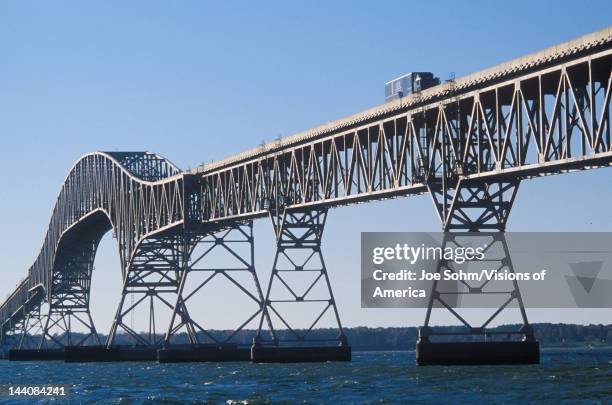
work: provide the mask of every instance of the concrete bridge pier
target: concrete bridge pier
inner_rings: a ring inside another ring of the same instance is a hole
[[[252,362],[298,362],[351,361],[351,349],[343,330],[321,249],[321,242],[327,214],[326,208],[302,211],[285,210],[281,213],[271,210],[271,217],[277,240],[277,248],[257,335],[253,341],[252,352]],[[327,316],[337,327],[323,331],[313,331]],[[297,320],[311,319],[309,327],[298,329],[295,325]],[[268,334],[263,331],[264,323],[269,327]],[[287,330],[283,334],[278,331],[279,326]]]
[[[539,363],[539,343],[535,340],[532,328],[528,321],[525,309],[517,281],[506,281],[502,289],[498,284],[458,282],[455,289],[444,288],[437,280],[433,285],[424,325],[419,331],[419,337],[416,347],[416,360],[419,365],[462,364],[526,364]],[[485,261],[491,269],[514,271],[504,232],[508,217],[519,185],[518,181],[512,182],[492,182],[482,181],[469,183],[460,181],[453,193],[432,190],[432,195],[442,221],[445,233],[442,247],[485,246]],[[502,297],[493,313],[481,324],[475,325],[453,307],[453,303],[465,297],[476,297],[483,299],[487,294]],[[446,311],[462,324],[460,330],[449,332],[437,331],[430,326],[433,307]],[[511,310],[513,305],[519,312],[522,324],[517,330],[486,330],[502,312]],[[437,271],[456,270],[454,262],[442,260],[438,263]]]

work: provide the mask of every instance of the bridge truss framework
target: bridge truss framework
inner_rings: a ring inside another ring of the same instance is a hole
[[[90,280],[97,244],[109,229],[117,239],[124,283],[122,297],[106,346],[113,347],[119,330],[123,330],[142,346],[161,347],[170,343],[180,329],[186,330],[191,345],[200,345],[204,336],[215,344],[224,343],[195,321],[186,304],[192,296],[183,289],[187,279],[199,272],[233,280],[230,269],[201,267],[207,256],[192,257],[195,247],[208,242],[241,260],[241,270],[249,273],[255,286],[253,292],[234,282],[258,307],[248,322],[258,317],[259,327],[254,346],[313,345],[348,346],[321,251],[324,224],[330,207],[428,193],[431,197],[445,232],[504,232],[520,182],[532,178],[612,165],[610,102],[612,91],[612,29],[608,28],[556,47],[424,91],[356,115],[185,173],[155,153],[96,153],[84,156],[71,170],[59,194],[43,247],[27,277],[0,307],[1,336],[3,344],[11,337],[27,334],[43,303],[48,306],[40,346],[73,344],[69,327],[76,318],[91,331],[78,345],[99,337],[89,313]],[[254,267],[252,219],[270,217],[277,236],[277,251],[268,289],[262,292]],[[313,302],[307,295],[320,282],[328,296],[314,300],[326,304],[309,328],[299,332],[277,308],[280,301],[303,305]],[[338,335],[323,344],[308,336],[325,313],[333,314]],[[149,308],[149,331],[136,332],[125,319],[139,304]],[[285,273],[306,273],[316,273],[315,281],[302,292],[285,280]],[[238,256],[223,233],[239,232],[252,251],[247,257]],[[171,312],[171,322],[160,327],[156,321],[154,301]],[[281,285],[290,293],[290,299],[274,299],[274,285]],[[486,334],[485,328],[464,323],[468,334]],[[434,333],[428,326],[431,307],[421,337],[426,340]],[[523,309],[524,338],[533,338]],[[281,338],[276,332],[279,324],[288,329],[290,338]],[[296,251],[307,256],[303,263],[290,257]],[[265,324],[270,330],[270,340],[261,335]],[[288,259],[290,268],[280,267],[279,259]],[[197,290],[207,285],[206,278]]]

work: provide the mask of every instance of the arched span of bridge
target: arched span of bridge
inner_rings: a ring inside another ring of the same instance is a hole
[[[158,155],[146,152],[97,152],[83,156],[71,169],[60,190],[40,253],[28,272],[27,276],[0,309],[3,340],[12,334],[23,343],[23,336],[33,329],[42,335],[39,346],[79,345],[89,340],[99,340],[89,312],[90,285],[96,251],[101,238],[111,229],[117,241],[124,284],[122,299],[118,314],[125,313],[125,295],[138,285],[148,291],[154,291],[149,286],[153,277],[163,277],[167,284],[178,288],[178,267],[153,264],[145,275],[138,266],[143,257],[151,256],[161,249],[180,249],[170,231],[181,225],[184,219],[183,177],[176,166]],[[117,316],[112,327],[111,341],[119,328],[132,335],[138,340],[146,340],[122,322],[122,316]],[[76,323],[84,326],[89,333],[74,342],[71,333]],[[149,300],[156,298],[164,302],[163,294],[173,294],[172,287],[148,295]],[[39,313],[44,302],[49,308],[45,317]]]

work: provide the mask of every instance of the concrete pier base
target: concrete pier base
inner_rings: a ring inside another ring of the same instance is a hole
[[[309,362],[344,361],[351,361],[352,352],[350,346],[322,347],[279,347],[253,346],[251,349],[251,358],[253,362],[260,363],[286,363]]]
[[[41,350],[35,349],[21,350],[15,349],[11,349],[8,354],[8,360],[13,361],[53,361],[57,360],[62,361],[65,359],[65,354],[63,349],[45,349]]]
[[[540,360],[539,342],[535,341],[506,341],[503,342],[417,342],[416,349],[416,360],[418,365],[475,365],[520,364],[538,364]]]
[[[66,358],[65,357],[66,362],[101,362],[116,361],[115,359],[118,355],[115,349],[109,349],[104,346],[69,346],[65,348]]]
[[[65,358],[66,362],[111,362],[134,361],[157,361],[157,349],[146,347],[114,347],[108,348],[104,346],[69,346],[65,348]]]
[[[133,347],[126,348],[124,347],[110,349],[114,352],[112,361],[157,361],[157,348],[153,348],[143,347],[145,348]]]
[[[239,347],[236,345],[200,345],[196,346],[187,346],[171,347],[157,350],[157,358],[160,363],[185,362],[216,362],[239,361],[251,361],[251,352],[250,348]]]

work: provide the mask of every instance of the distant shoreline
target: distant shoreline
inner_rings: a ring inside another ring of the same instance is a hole
[[[542,348],[583,348],[588,347],[599,348],[612,347],[612,324],[604,325],[585,325],[540,323],[532,325],[536,339],[540,342]],[[418,337],[418,327],[377,327],[373,328],[361,326],[344,328],[349,344],[354,351],[413,351]],[[233,343],[244,346],[251,345],[256,332],[255,330],[242,330],[234,336]],[[338,329],[312,329],[308,335],[309,338],[337,337]],[[209,332],[219,341],[223,341],[234,332],[229,330],[210,330]],[[117,334],[115,341],[115,345],[132,345],[127,334]],[[175,336],[170,344],[188,344],[189,340],[186,334],[182,333]],[[518,330],[519,325],[502,325],[489,330],[494,331]],[[460,331],[460,326],[443,326],[434,328],[434,330],[445,331]],[[277,330],[277,336],[281,337],[290,335],[288,330]],[[471,339],[466,337],[459,337],[454,340],[465,341]],[[34,342],[38,342],[40,337],[34,336],[29,338]],[[207,343],[204,336],[199,336],[201,343]],[[106,336],[99,333],[100,339],[104,343]],[[73,339],[78,340],[79,333],[73,333]]]

